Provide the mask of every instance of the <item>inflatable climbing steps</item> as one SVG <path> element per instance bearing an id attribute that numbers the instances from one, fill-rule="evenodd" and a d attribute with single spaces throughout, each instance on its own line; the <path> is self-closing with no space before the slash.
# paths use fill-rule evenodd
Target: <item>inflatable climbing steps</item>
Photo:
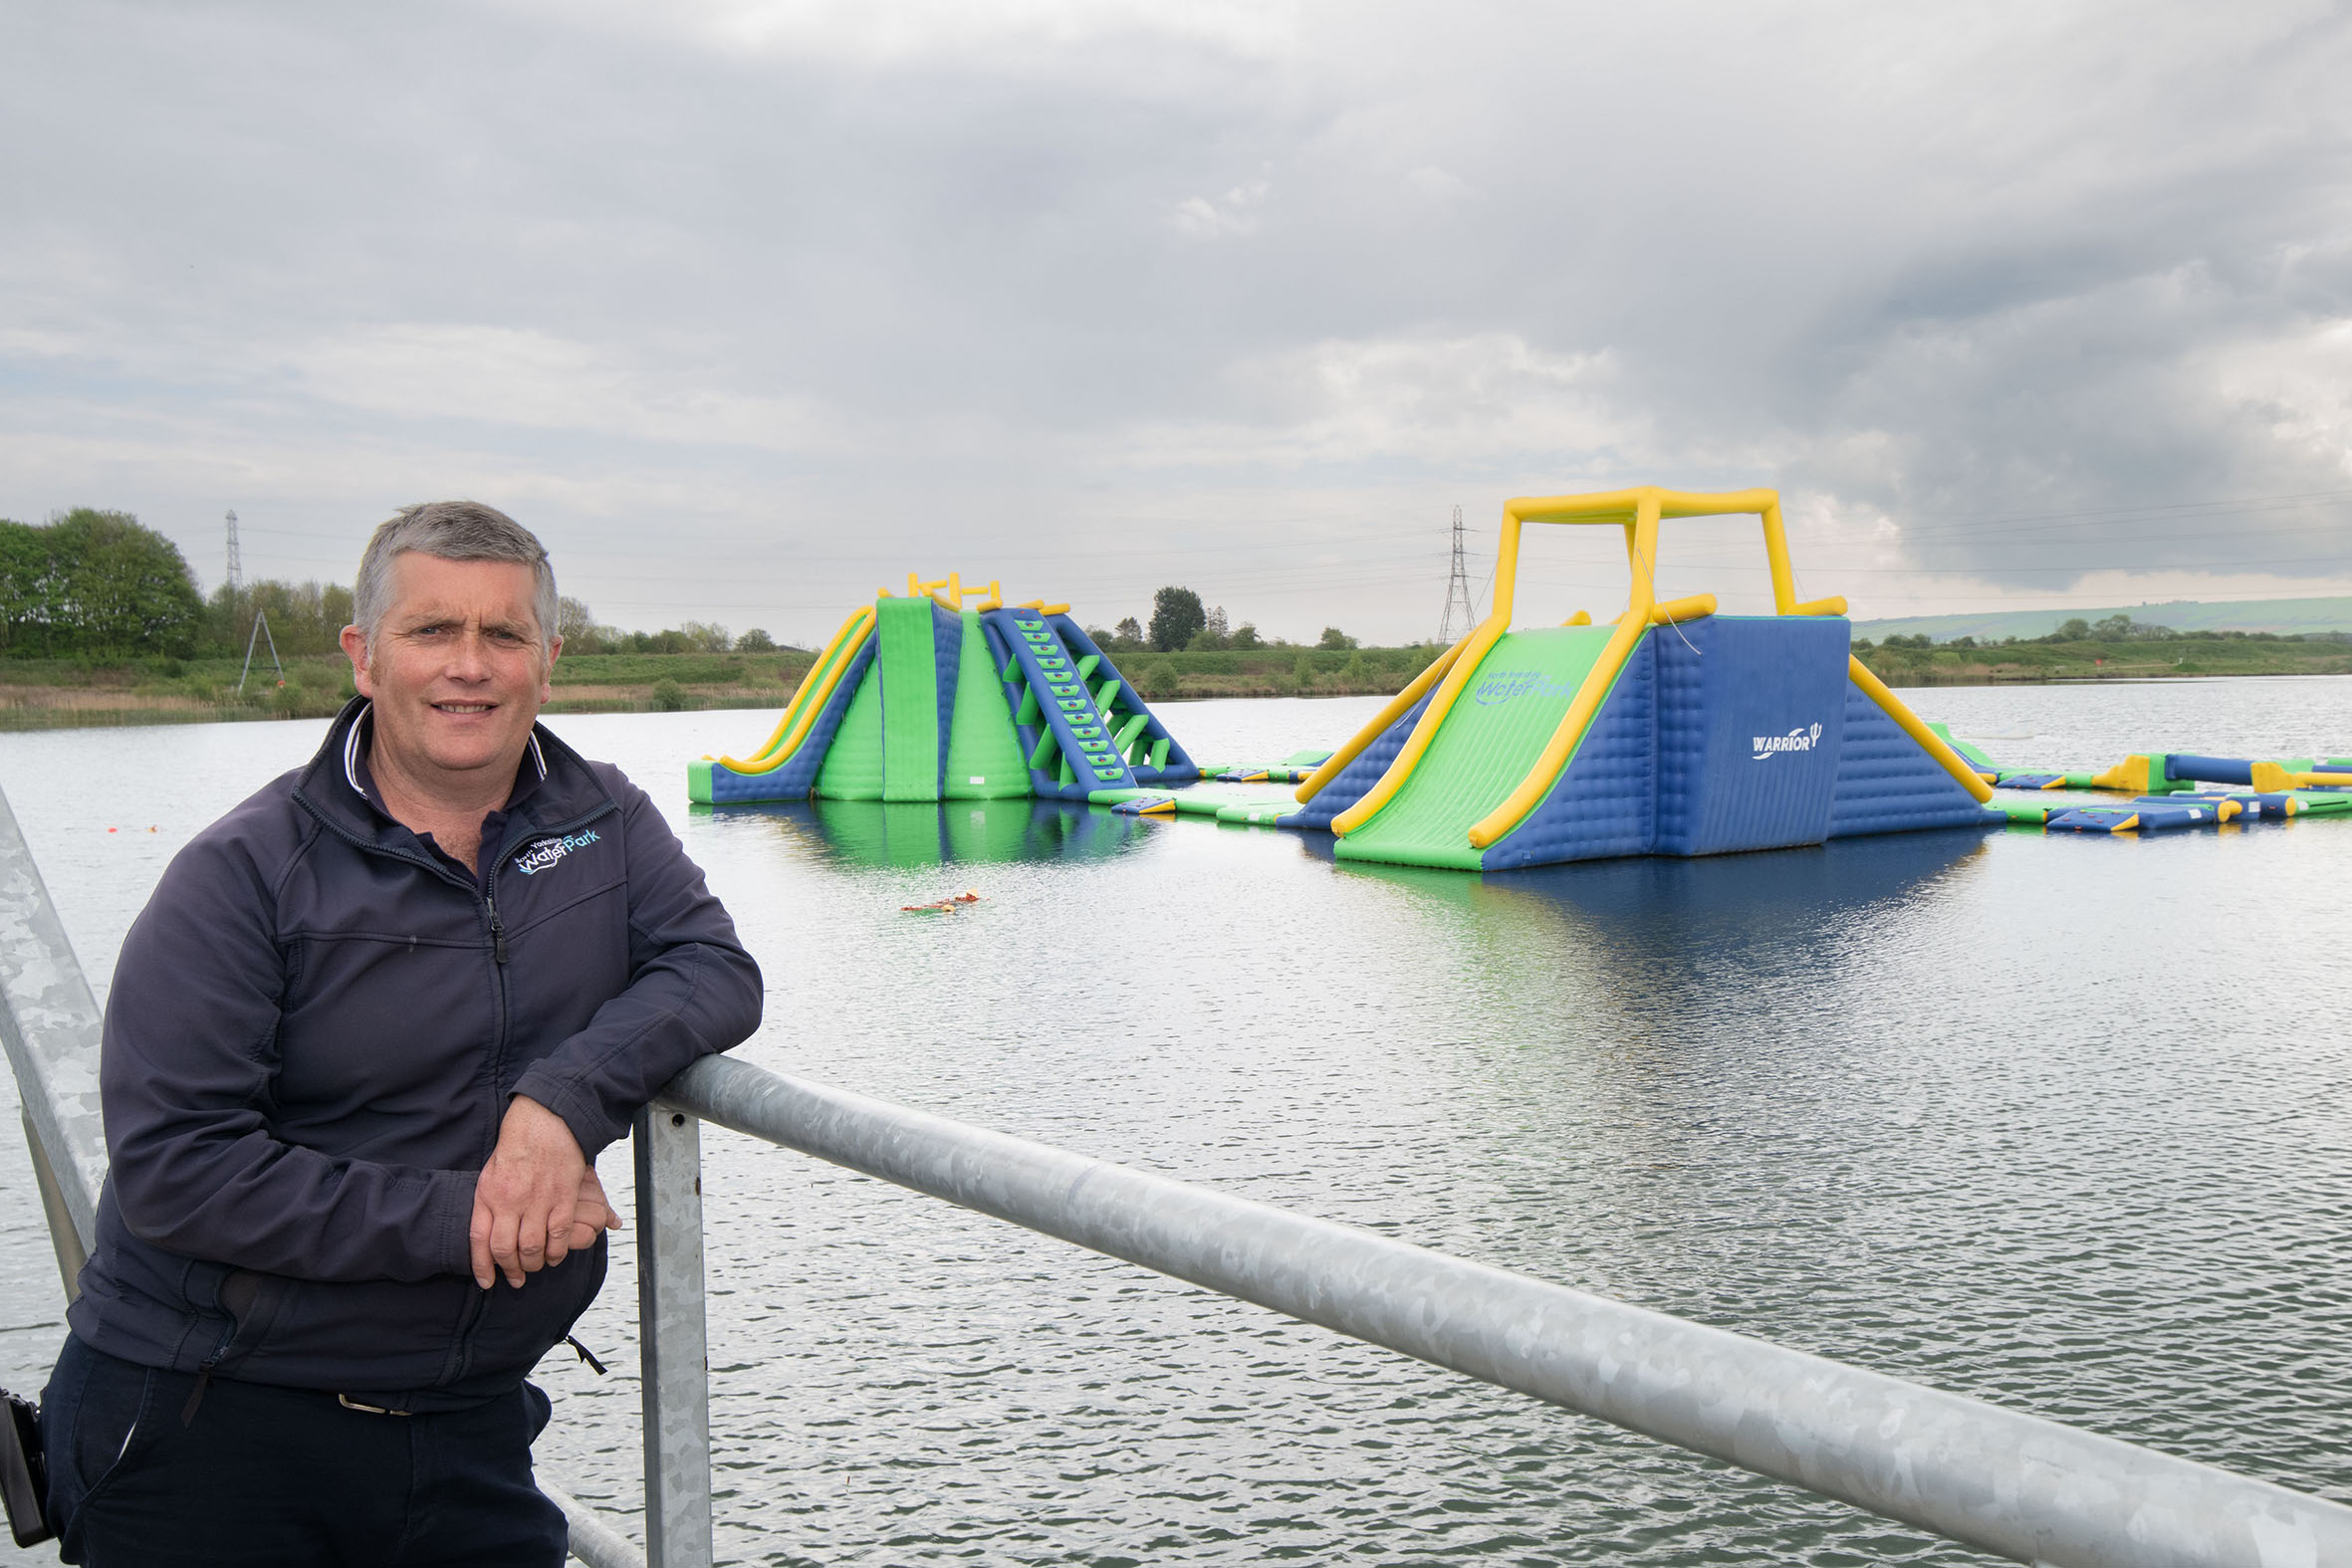
<path id="1" fill-rule="evenodd" d="M 906 597 L 884 593 L 852 613 L 821 654 L 763 747 L 745 757 L 707 757 L 688 764 L 690 798 L 711 803 L 823 798 L 906 802 L 1034 796 L 1085 800 L 1094 789 L 1180 784 L 1200 777 L 1187 755 L 1107 657 L 1059 605 L 1003 606 L 996 584 L 968 591 L 953 575 L 942 584 L 910 579 Z M 968 608 L 963 599 L 977 592 L 984 601 Z"/>
<path id="2" fill-rule="evenodd" d="M 1650 489 L 1520 501 L 1507 504 L 1492 613 L 1297 788 L 1300 805 L 1281 825 L 1335 832 L 1339 858 L 1481 871 L 1631 854 L 1695 855 L 1819 843 L 1838 836 L 2004 823 L 1980 773 L 1852 658 L 1842 599 L 1797 603 L 1774 493 L 1692 494 Z M 1602 524 L 1624 529 L 1633 585 L 1626 611 L 1610 624 L 1511 627 L 1520 532 L 1523 523 Z M 1712 594 L 1661 603 L 1650 580 L 1660 519 L 1750 513 L 1762 519 L 1778 614 L 1761 617 L 1718 616 Z"/>

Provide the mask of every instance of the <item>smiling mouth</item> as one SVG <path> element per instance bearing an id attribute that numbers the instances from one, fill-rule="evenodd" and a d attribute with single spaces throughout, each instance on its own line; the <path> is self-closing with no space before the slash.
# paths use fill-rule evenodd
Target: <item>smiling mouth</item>
<path id="1" fill-rule="evenodd" d="M 469 715 L 489 712 L 495 705 L 484 703 L 461 703 L 446 702 L 431 704 L 437 711 L 454 715 Z"/>

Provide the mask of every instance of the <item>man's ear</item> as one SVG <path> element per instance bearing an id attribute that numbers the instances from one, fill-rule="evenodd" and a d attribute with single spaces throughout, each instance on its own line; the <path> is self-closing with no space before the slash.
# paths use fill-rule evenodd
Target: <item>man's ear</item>
<path id="1" fill-rule="evenodd" d="M 341 646 L 353 665 L 354 689 L 362 696 L 372 698 L 371 682 L 368 669 L 365 634 L 356 625 L 347 625 L 340 634 Z"/>
<path id="2" fill-rule="evenodd" d="M 552 673 L 563 646 L 563 637 L 559 634 L 549 639 L 543 672 L 539 700 L 543 705 L 552 699 Z"/>

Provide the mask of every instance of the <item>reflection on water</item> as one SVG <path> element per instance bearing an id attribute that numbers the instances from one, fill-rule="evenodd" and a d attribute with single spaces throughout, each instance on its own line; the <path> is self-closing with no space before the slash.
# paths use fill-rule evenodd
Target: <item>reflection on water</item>
<path id="1" fill-rule="evenodd" d="M 1693 947 L 1771 941 L 1877 903 L 1916 896 L 1985 854 L 1984 833 L 1973 828 L 1839 840 L 1820 847 L 1703 858 L 1637 857 L 1579 862 L 1501 874 L 1475 875 L 1357 861 L 1334 862 L 1342 875 L 1410 885 L 1424 898 L 1455 902 L 1490 917 L 1499 933 L 1529 919 L 1556 918 L 1570 938 L 1579 933 L 1610 946 Z"/>
<path id="2" fill-rule="evenodd" d="M 693 806 L 695 813 L 743 820 L 763 819 L 817 859 L 846 866 L 917 868 L 924 866 L 1105 857 L 1123 853 L 1147 827 L 1138 819 L 1063 801 L 1025 798 L 983 801 L 889 802 L 822 798 L 803 802 Z"/>
<path id="3" fill-rule="evenodd" d="M 746 1058 L 2028 1409 L 2333 1496 L 2352 1498 L 2341 1392 L 2351 1384 L 2352 971 L 2320 927 L 2352 873 L 2352 823 L 2311 819 L 2148 840 L 1958 830 L 1703 860 L 1625 859 L 1482 876 L 1332 861 L 1323 838 L 1021 801 L 685 808 L 677 759 L 726 747 L 739 714 L 561 718 L 562 734 L 647 784 L 733 911 L 769 977 L 768 1019 Z M 728 1134 L 705 1138 L 714 1431 L 723 1555 L 774 1563 L 1224 1564 L 1265 1559 L 1613 1564 L 1973 1563 L 1982 1559 L 1546 1409 Z M 291 725 L 172 735 L 184 769 L 166 792 L 107 735 L 11 738 L 0 771 L 97 977 L 171 846 L 309 744 Z M 540 1372 L 559 1405 L 542 1460 L 584 1494 L 626 1509 L 637 1495 L 630 1256 L 580 1331 L 615 1368 L 603 1381 L 553 1357 Z M 2038 757 L 2108 759 L 2122 736 L 2226 737 L 2246 727 L 2238 682 L 2141 696 L 2111 688 L 2022 694 Z M 1250 761 L 1344 739 L 1376 701 L 1178 704 L 1169 721 L 1195 754 Z M 2341 735 L 2342 682 L 2261 689 L 2266 734 Z M 14 1150 L 11 1278 L 55 1293 Z M 1926 716 L 1999 719 L 2007 693 L 1921 694 Z M 900 912 L 971 886 L 985 898 L 948 919 Z M 0 1334 L 0 1375 L 54 1341 Z M 618 1149 L 600 1161 L 608 1188 L 627 1187 Z"/>

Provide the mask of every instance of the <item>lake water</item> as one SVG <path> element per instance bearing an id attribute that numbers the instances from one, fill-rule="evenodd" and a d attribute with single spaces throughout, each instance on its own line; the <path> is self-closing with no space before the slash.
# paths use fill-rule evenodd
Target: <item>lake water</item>
<path id="1" fill-rule="evenodd" d="M 1698 861 L 1631 859 L 1486 877 L 1332 863 L 1327 839 L 1030 803 L 688 808 L 683 760 L 757 742 L 762 714 L 556 718 L 567 740 L 623 765 L 666 808 L 767 970 L 767 1023 L 740 1053 L 754 1062 L 1356 1225 L 2352 1500 L 2344 1396 L 2352 1384 L 2352 968 L 2341 951 L 2352 822 L 2312 819 L 2131 840 L 2009 831 L 1921 833 Z M 1092 1564 L 1490 1560 L 1498 1564 L 1979 1563 L 1978 1556 L 1591 1423 L 731 1134 L 705 1132 L 714 1440 L 722 1557 L 741 1562 Z M 0 774 L 96 988 L 164 862 L 204 822 L 315 748 L 324 725 L 290 723 L 7 736 Z M 1919 691 L 1911 700 L 2006 762 L 2088 768 L 2149 748 L 2259 755 L 2352 751 L 2352 679 Z M 580 1333 L 614 1369 L 601 1381 L 564 1354 L 541 1369 L 559 1414 L 539 1453 L 549 1475 L 624 1513 L 637 1505 L 632 1268 L 625 1245 Z M 0 1148 L 0 1382 L 36 1389 L 59 1338 L 60 1295 L 15 1133 Z M 1259 761 L 1345 739 L 1375 699 L 1166 704 L 1165 717 L 1196 757 Z M 899 910 L 970 888 L 986 900 L 947 918 Z M 629 1160 L 613 1148 L 600 1169 L 618 1196 Z"/>

